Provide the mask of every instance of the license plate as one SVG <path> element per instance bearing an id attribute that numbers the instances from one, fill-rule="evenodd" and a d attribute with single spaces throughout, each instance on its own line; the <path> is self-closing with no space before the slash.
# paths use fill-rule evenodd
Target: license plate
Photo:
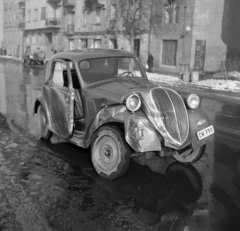
<path id="1" fill-rule="evenodd" d="M 198 132 L 197 133 L 198 139 L 201 140 L 209 136 L 214 133 L 214 129 L 212 125 Z"/>

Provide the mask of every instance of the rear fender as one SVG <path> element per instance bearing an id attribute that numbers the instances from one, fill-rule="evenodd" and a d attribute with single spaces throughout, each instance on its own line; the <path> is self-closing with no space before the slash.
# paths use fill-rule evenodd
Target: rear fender
<path id="1" fill-rule="evenodd" d="M 46 102 L 43 97 L 42 95 L 39 95 L 36 99 L 34 103 L 33 111 L 33 115 L 35 115 L 37 112 L 39 106 L 42 105 L 43 108 L 46 115 L 47 123 L 49 126 L 50 124 L 50 115 Z"/>
<path id="2" fill-rule="evenodd" d="M 212 125 L 210 121 L 205 113 L 201 108 L 198 108 L 193 111 L 188 110 L 189 122 L 190 126 L 191 140 L 194 147 L 199 147 L 209 142 L 213 139 L 213 135 L 211 135 L 201 140 L 199 140 L 197 136 L 197 132 L 211 125 Z M 207 122 L 201 126 L 197 126 L 197 122 L 201 120 L 205 120 Z"/>

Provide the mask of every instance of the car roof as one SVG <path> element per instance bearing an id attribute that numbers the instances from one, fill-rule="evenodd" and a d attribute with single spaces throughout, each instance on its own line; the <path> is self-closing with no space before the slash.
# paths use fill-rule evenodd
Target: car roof
<path id="1" fill-rule="evenodd" d="M 74 61 L 78 61 L 95 58 L 99 58 L 104 57 L 102 58 L 110 57 L 123 56 L 127 56 L 136 57 L 134 54 L 128 51 L 123 50 L 111 49 L 75 49 L 77 50 L 72 50 L 60 52 L 52 56 L 50 60 L 57 59 L 70 59 Z"/>

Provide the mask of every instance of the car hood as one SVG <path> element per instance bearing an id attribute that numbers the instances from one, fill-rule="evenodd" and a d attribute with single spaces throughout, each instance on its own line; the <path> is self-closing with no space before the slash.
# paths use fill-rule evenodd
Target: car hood
<path id="1" fill-rule="evenodd" d="M 140 79 L 116 79 L 110 80 L 96 84 L 90 86 L 85 89 L 87 94 L 88 95 L 94 97 L 102 98 L 102 97 L 113 102 L 118 103 L 122 102 L 126 97 L 128 95 L 134 92 L 140 92 L 138 93 L 149 92 L 152 88 L 160 86 L 159 85 L 152 83 L 147 80 L 138 78 Z"/>
<path id="2" fill-rule="evenodd" d="M 164 138 L 166 147 L 168 143 L 180 147 L 187 139 L 189 131 L 189 126 L 188 115 L 185 104 L 180 95 L 176 92 L 170 89 L 163 88 L 158 85 L 143 79 L 113 79 L 89 86 L 89 87 L 84 89 L 84 94 L 86 98 L 88 111 L 89 111 L 89 118 L 94 117 L 102 107 L 121 103 L 132 93 L 137 93 L 141 96 L 143 103 L 141 108 L 145 114 L 159 132 Z"/>

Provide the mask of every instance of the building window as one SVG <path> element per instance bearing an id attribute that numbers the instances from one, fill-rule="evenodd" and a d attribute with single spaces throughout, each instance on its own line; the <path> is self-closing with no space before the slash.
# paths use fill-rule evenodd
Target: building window
<path id="1" fill-rule="evenodd" d="M 34 9 L 34 16 L 33 20 L 36 21 L 38 20 L 38 9 Z"/>
<path id="2" fill-rule="evenodd" d="M 69 48 L 70 50 L 74 50 L 75 48 L 75 42 L 72 38 L 70 41 L 69 39 Z"/>
<path id="3" fill-rule="evenodd" d="M 176 62 L 177 46 L 177 40 L 163 40 L 162 55 L 162 60 L 161 64 L 163 65 L 176 66 Z"/>
<path id="4" fill-rule="evenodd" d="M 57 7 L 59 8 L 56 8 L 55 12 L 55 16 L 58 20 L 59 19 L 61 18 L 61 7 Z"/>
<path id="5" fill-rule="evenodd" d="M 69 13 L 67 16 L 67 25 L 73 25 L 74 21 L 74 14 L 73 13 Z"/>
<path id="6" fill-rule="evenodd" d="M 26 21 L 29 22 L 31 21 L 31 11 L 29 11 L 31 10 L 27 11 L 27 16 Z"/>
<path id="7" fill-rule="evenodd" d="M 178 10 L 179 8 L 177 4 L 177 0 L 168 0 L 168 3 L 164 5 L 163 12 L 163 24 L 178 23 Z"/>
<path id="8" fill-rule="evenodd" d="M 88 10 L 84 9 L 83 14 L 83 25 L 86 25 L 87 23 L 87 11 Z"/>
<path id="9" fill-rule="evenodd" d="M 41 20 L 45 20 L 46 18 L 46 7 L 42 7 L 41 14 Z"/>
<path id="10" fill-rule="evenodd" d="M 79 46 L 80 47 L 78 48 L 83 49 L 88 47 L 87 40 L 88 39 L 80 39 L 79 43 L 80 41 Z"/>
<path id="11" fill-rule="evenodd" d="M 32 44 L 36 44 L 36 36 L 35 33 L 32 37 Z"/>
<path id="12" fill-rule="evenodd" d="M 31 34 L 28 34 L 26 41 L 26 43 L 30 44 L 31 42 L 31 37 L 32 39 Z"/>
<path id="13" fill-rule="evenodd" d="M 117 39 L 110 39 L 109 42 L 109 48 L 112 49 L 118 49 Z"/>
<path id="14" fill-rule="evenodd" d="M 101 48 L 101 39 L 94 39 L 94 45 L 93 43 L 94 47 L 95 48 Z"/>
<path id="15" fill-rule="evenodd" d="M 110 8 L 110 20 L 115 20 L 116 18 L 116 6 L 117 8 L 116 4 L 112 4 Z"/>
<path id="16" fill-rule="evenodd" d="M 99 7 L 97 8 L 96 9 L 96 23 L 100 24 L 98 23 L 100 23 L 101 12 L 101 8 Z"/>

